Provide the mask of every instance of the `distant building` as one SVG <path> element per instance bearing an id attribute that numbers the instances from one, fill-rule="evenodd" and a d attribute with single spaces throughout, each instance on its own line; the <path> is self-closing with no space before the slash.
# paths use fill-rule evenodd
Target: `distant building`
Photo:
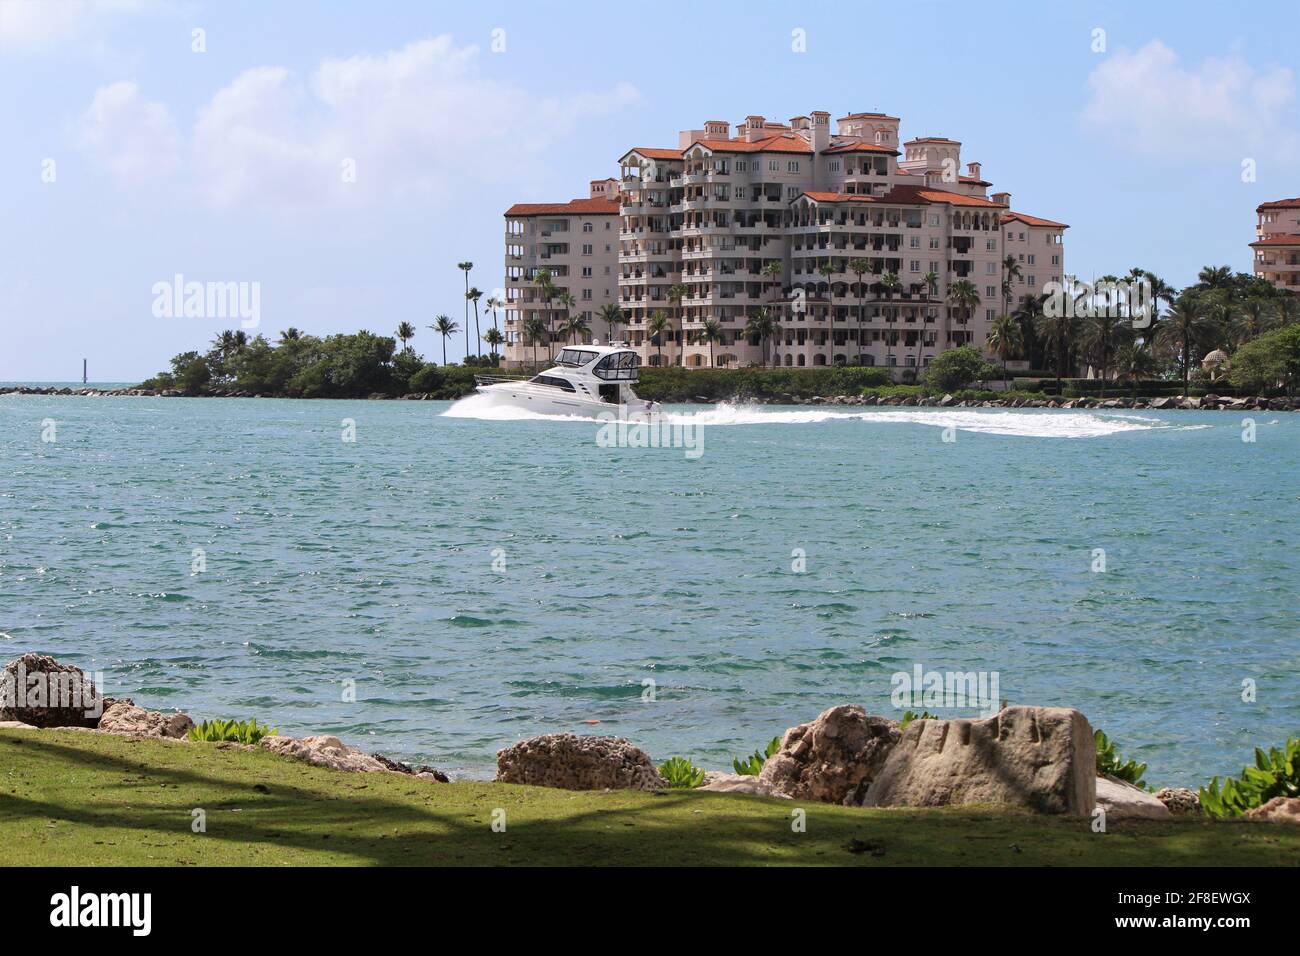
<path id="1" fill-rule="evenodd" d="M 589 198 L 560 203 L 518 203 L 505 212 L 505 365 L 517 365 L 525 356 L 531 362 L 532 350 L 523 330 L 528 319 L 539 317 L 554 331 L 553 341 L 568 340 L 560 327 L 568 315 L 582 315 L 594 336 L 603 338 L 606 332 L 598 318 L 601 307 L 617 301 L 619 190 L 617 179 L 592 180 Z M 554 300 L 546 303 L 537 276 L 544 269 L 550 276 L 557 295 L 568 293 L 575 299 L 571 309 Z M 552 345 L 541 339 L 536 345 L 539 358 L 549 354 Z"/>
<path id="2" fill-rule="evenodd" d="M 749 115 L 733 132 L 725 121 L 706 121 L 701 129 L 680 132 L 677 147 L 633 148 L 621 156 L 614 297 L 627 318 L 621 333 L 647 362 L 708 366 L 711 346 L 696 338 L 707 322 L 716 320 L 722 335 L 711 347 L 716 365 L 744 365 L 769 360 L 780 366 L 878 365 L 917 375 L 939 352 L 961 344 L 983 345 L 993 319 L 1064 276 L 1063 224 L 1013 211 L 1006 191 L 989 195 L 979 162 L 962 167 L 959 141 L 929 136 L 899 143 L 899 119 L 882 113 L 852 113 L 840 118 L 832 134 L 830 113 L 814 112 L 779 123 Z M 766 345 L 744 333 L 747 320 L 765 307 L 776 315 L 780 332 Z M 972 283 L 979 305 L 965 308 L 949 300 L 949 290 L 960 279 Z M 671 329 L 656 347 L 646 328 L 657 311 L 669 317 Z M 1020 271 L 1005 296 L 1003 262 L 1014 256 Z M 525 359 L 525 346 L 516 339 L 507 361 Z M 591 331 L 602 338 L 604 325 L 596 321 Z"/>
<path id="3" fill-rule="evenodd" d="M 1278 288 L 1300 294 L 1300 197 L 1264 203 L 1257 208 L 1256 241 L 1250 244 L 1254 254 L 1254 274 L 1268 281 Z"/>

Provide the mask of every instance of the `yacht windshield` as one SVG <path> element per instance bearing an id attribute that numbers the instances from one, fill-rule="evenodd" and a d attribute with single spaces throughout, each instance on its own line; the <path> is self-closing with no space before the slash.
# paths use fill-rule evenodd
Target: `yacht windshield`
<path id="1" fill-rule="evenodd" d="M 555 364 L 567 367 L 581 367 L 591 362 L 595 357 L 597 353 L 592 351 L 572 348 L 567 348 L 562 350 L 555 359 Z"/>
<path id="2" fill-rule="evenodd" d="M 621 351 L 604 356 L 593 370 L 593 374 L 602 379 L 610 381 L 635 381 L 638 377 L 639 356 L 634 351 Z"/>
<path id="3" fill-rule="evenodd" d="M 568 392 L 574 392 L 575 388 L 573 384 L 565 379 L 555 376 L 540 374 L 529 380 L 533 383 L 558 388 Z"/>

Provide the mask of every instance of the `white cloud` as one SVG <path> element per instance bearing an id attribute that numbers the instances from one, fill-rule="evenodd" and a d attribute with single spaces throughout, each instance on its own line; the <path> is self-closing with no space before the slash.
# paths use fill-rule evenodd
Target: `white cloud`
<path id="1" fill-rule="evenodd" d="M 540 152 L 579 128 L 585 122 L 633 103 L 639 94 L 627 83 L 565 97 L 546 96 L 483 76 L 478 47 L 457 47 L 449 36 L 438 36 L 383 54 L 324 60 L 305 83 L 284 67 L 262 67 L 242 72 L 199 110 L 189 145 L 188 185 L 213 206 L 304 207 L 445 196 L 519 170 Z M 132 166 L 132 159 L 104 153 L 104 159 L 116 169 Z M 355 182 L 344 181 L 344 162 L 355 164 Z M 104 131 L 99 139 L 116 141 L 129 151 L 130 145 Z"/>
<path id="2" fill-rule="evenodd" d="M 100 161 L 119 181 L 130 183 L 156 183 L 160 177 L 169 174 L 177 165 L 180 142 L 172 117 L 162 103 L 145 100 L 135 82 L 119 81 L 96 91 L 90 106 L 82 116 L 78 126 L 78 144 Z"/>
<path id="3" fill-rule="evenodd" d="M 0 49 L 12 49 L 30 52 L 45 50 L 67 40 L 84 36 L 93 31 L 100 17 L 105 14 L 138 12 L 146 6 L 145 0 L 0 0 Z"/>
<path id="4" fill-rule="evenodd" d="M 1294 156 L 1300 143 L 1300 132 L 1290 122 L 1296 94 L 1294 72 L 1282 66 L 1258 67 L 1236 55 L 1207 59 L 1192 69 L 1181 65 L 1177 53 L 1155 39 L 1135 52 L 1121 50 L 1106 58 L 1087 78 L 1092 95 L 1082 114 L 1083 124 L 1091 131 L 1107 134 L 1141 154 L 1169 158 L 1206 155 L 1244 157 L 1260 154 Z"/>

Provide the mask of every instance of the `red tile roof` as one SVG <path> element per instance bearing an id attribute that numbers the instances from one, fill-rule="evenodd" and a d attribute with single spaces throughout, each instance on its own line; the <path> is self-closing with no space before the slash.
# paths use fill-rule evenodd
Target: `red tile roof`
<path id="1" fill-rule="evenodd" d="M 682 150 L 678 149 L 662 148 L 642 148 L 638 147 L 629 151 L 629 153 L 634 152 L 646 158 L 655 159 L 681 159 L 682 155 Z"/>
<path id="2" fill-rule="evenodd" d="M 512 205 L 505 213 L 506 217 L 517 218 L 544 215 L 618 215 L 621 207 L 617 201 L 597 198 L 593 199 L 574 199 L 566 203 L 525 203 Z"/>
<path id="3" fill-rule="evenodd" d="M 952 140 L 944 137 L 920 137 L 907 141 L 907 144 L 916 143 L 942 143 L 947 144 L 960 145 L 959 141 Z"/>
<path id="4" fill-rule="evenodd" d="M 958 206 L 1005 209 L 1005 205 L 979 197 L 969 196 L 948 191 L 913 185 L 897 185 L 883 196 L 826 192 L 806 192 L 801 194 L 817 202 L 860 202 L 905 205 L 947 204 Z"/>
<path id="5" fill-rule="evenodd" d="M 891 147 L 870 143 L 856 142 L 830 146 L 822 152 L 825 153 L 866 152 L 893 155 L 898 155 L 898 151 Z"/>
<path id="6" fill-rule="evenodd" d="M 1287 246 L 1300 245 L 1300 235 L 1292 234 L 1275 234 L 1256 241 L 1250 244 L 1252 247 L 1257 246 Z"/>
<path id="7" fill-rule="evenodd" d="M 793 135 L 777 135 L 750 142 L 740 139 L 717 140 L 703 139 L 691 144 L 691 147 L 700 146 L 715 152 L 767 152 L 812 153 L 812 147 L 801 137 Z"/>
<path id="8" fill-rule="evenodd" d="M 1293 198 L 1268 202 L 1264 203 L 1257 207 L 1257 212 L 1261 212 L 1268 209 L 1279 209 L 1300 208 L 1300 198 Z"/>
<path id="9" fill-rule="evenodd" d="M 1060 228 L 1069 228 L 1068 225 L 1050 220 L 1040 218 L 1017 212 L 1009 212 L 1001 217 L 1001 222 L 1017 221 L 1030 226 Z"/>

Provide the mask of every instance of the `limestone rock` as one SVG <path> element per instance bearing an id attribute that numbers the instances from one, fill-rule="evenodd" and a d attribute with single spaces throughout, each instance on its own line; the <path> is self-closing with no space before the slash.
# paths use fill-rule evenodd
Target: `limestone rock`
<path id="1" fill-rule="evenodd" d="M 421 778 L 443 783 L 450 782 L 450 778 L 444 773 L 431 766 L 423 765 L 414 768 L 409 764 L 393 760 L 381 754 L 376 753 L 371 755 L 376 760 L 382 763 L 390 771 L 403 774 L 416 776 Z"/>
<path id="2" fill-rule="evenodd" d="M 1168 819 L 1171 815 L 1170 811 L 1162 801 L 1152 794 L 1112 777 L 1103 775 L 1096 779 L 1096 804 L 1105 810 L 1108 820 L 1147 819 Z"/>
<path id="3" fill-rule="evenodd" d="M 706 771 L 704 784 L 696 789 L 712 792 L 737 793 L 764 796 L 779 796 L 771 791 L 771 787 L 761 780 L 760 776 L 711 771 Z"/>
<path id="4" fill-rule="evenodd" d="M 1095 749 L 1092 731 L 1084 715 L 1074 709 L 1014 706 L 986 719 L 918 720 L 908 724 L 867 793 L 866 806 L 935 806 L 977 803 L 1022 805 L 1040 812 L 1086 816 L 1096 807 Z"/>
<path id="5" fill-rule="evenodd" d="M 788 729 L 783 736 L 779 750 L 764 762 L 759 779 L 776 796 L 860 806 L 867 787 L 876 777 L 899 737 L 898 723 L 885 718 L 868 714 L 858 705 L 840 705 L 826 710 L 813 721 Z"/>
<path id="6" fill-rule="evenodd" d="M 325 735 L 311 736 L 299 739 L 278 735 L 261 738 L 259 744 L 274 753 L 318 766 L 352 772 L 386 772 L 390 769 L 384 762 L 342 743 L 337 737 Z"/>
<path id="7" fill-rule="evenodd" d="M 564 733 L 534 737 L 498 752 L 498 769 L 495 781 L 576 790 L 613 789 L 657 790 L 667 785 L 647 754 L 623 738 L 608 736 L 586 736 Z"/>
<path id="8" fill-rule="evenodd" d="M 1294 825 L 1300 825 L 1300 797 L 1283 797 L 1279 796 L 1271 799 L 1262 805 L 1247 811 L 1243 815 L 1246 819 L 1263 822 L 1282 823 L 1288 823 Z"/>
<path id="9" fill-rule="evenodd" d="M 1171 814 L 1176 815 L 1198 814 L 1202 813 L 1198 792 L 1185 788 L 1162 788 L 1154 793 L 1155 798 L 1167 807 Z"/>
<path id="10" fill-rule="evenodd" d="M 0 730 L 12 730 L 39 729 L 32 725 L 19 721 L 5 720 L 0 722 Z"/>
<path id="11" fill-rule="evenodd" d="M 27 653 L 8 663 L 0 677 L 0 720 L 17 721 L 38 727 L 95 727 L 99 722 L 102 704 L 92 678 L 78 667 L 62 664 L 49 656 Z"/>
<path id="12" fill-rule="evenodd" d="M 170 714 L 147 710 L 137 706 L 129 699 L 107 701 L 98 725 L 100 731 L 123 735 L 183 739 L 195 724 L 189 716 L 179 712 Z"/>

